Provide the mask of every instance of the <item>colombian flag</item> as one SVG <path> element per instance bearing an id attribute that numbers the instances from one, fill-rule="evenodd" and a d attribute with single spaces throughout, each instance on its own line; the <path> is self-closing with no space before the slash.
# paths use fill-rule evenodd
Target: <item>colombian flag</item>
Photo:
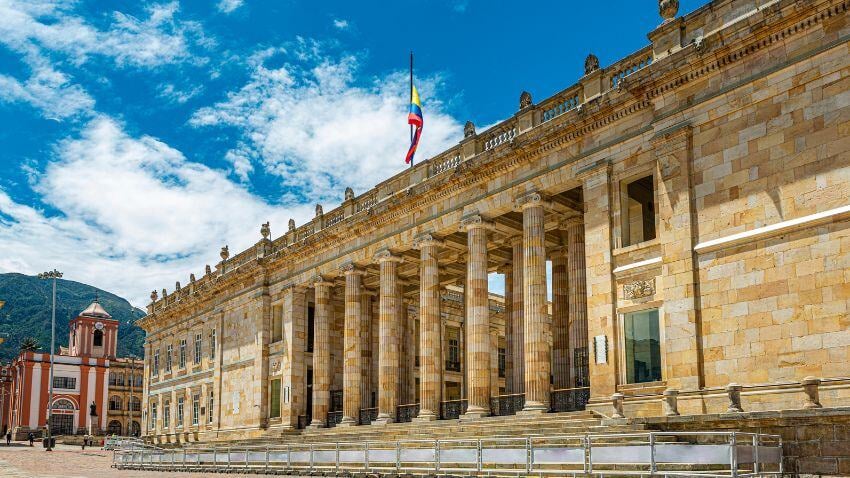
<path id="1" fill-rule="evenodd" d="M 408 124 L 416 127 L 405 162 L 408 164 L 412 163 L 419 141 L 423 125 L 423 117 L 420 98 L 415 86 L 412 86 L 410 108 L 408 118 Z"/>

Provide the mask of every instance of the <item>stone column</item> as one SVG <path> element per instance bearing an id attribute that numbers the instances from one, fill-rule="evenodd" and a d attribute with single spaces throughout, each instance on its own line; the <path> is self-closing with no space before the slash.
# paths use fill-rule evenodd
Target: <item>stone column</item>
<path id="1" fill-rule="evenodd" d="M 588 348 L 589 376 L 592 397 L 606 399 L 617 391 L 619 346 L 616 336 L 616 298 L 611 257 L 612 245 L 611 173 L 610 165 L 604 164 L 587 171 L 583 175 L 583 197 L 585 204 L 584 224 L 587 297 L 587 322 L 588 338 L 600 337 L 600 345 L 604 341 L 607 350 L 595 350 L 593 346 Z M 589 346 L 588 341 L 579 346 Z"/>
<path id="2" fill-rule="evenodd" d="M 372 393 L 377 387 L 376 380 L 377 364 L 373 353 L 375 348 L 373 339 L 377 336 L 376 331 L 373 330 L 373 320 L 374 315 L 373 311 L 372 296 L 375 292 L 364 288 L 360 296 L 361 302 L 361 317 L 360 321 L 361 329 L 361 383 L 360 387 L 361 393 L 361 398 L 360 409 L 372 408 Z"/>
<path id="3" fill-rule="evenodd" d="M 343 415 L 339 426 L 352 426 L 359 423 L 359 414 L 361 399 L 361 387 L 362 345 L 360 336 L 361 332 L 361 311 L 362 279 L 363 271 L 348 263 L 342 267 L 345 277 L 346 284 L 345 289 L 344 345 L 343 398 Z"/>
<path id="4" fill-rule="evenodd" d="M 553 366 L 554 388 L 559 389 L 571 388 L 570 379 L 570 371 L 569 320 L 569 297 L 568 262 L 566 250 L 562 249 L 555 252 L 552 256 L 552 310 L 553 332 Z"/>
<path id="5" fill-rule="evenodd" d="M 695 234 L 693 197 L 690 171 L 691 127 L 677 125 L 659 133 L 652 139 L 655 149 L 656 165 L 658 232 L 662 254 L 662 280 L 664 303 L 663 337 L 662 348 L 665 367 L 663 378 L 670 387 L 682 390 L 694 390 L 702 387 L 702 363 L 700 321 L 700 303 L 697 258 L 693 248 L 696 244 Z"/>
<path id="6" fill-rule="evenodd" d="M 490 348 L 489 325 L 488 268 L 487 241 L 487 229 L 493 226 L 484 220 L 480 215 L 465 217 L 460 226 L 467 231 L 468 239 L 467 279 L 465 289 L 467 307 L 466 316 L 466 334 L 468 401 L 468 407 L 464 418 L 473 419 L 489 415 L 490 383 Z"/>
<path id="7" fill-rule="evenodd" d="M 524 336 L 525 388 L 525 405 L 522 412 L 544 413 L 548 408 L 550 389 L 551 359 L 551 350 L 549 339 L 551 332 L 551 320 L 548 312 L 546 274 L 546 248 L 545 239 L 544 208 L 541 196 L 535 192 L 518 199 L 516 204 L 522 209 L 523 219 L 523 253 Z"/>
<path id="8" fill-rule="evenodd" d="M 577 378 L 582 377 L 587 378 L 589 371 L 576 369 L 582 365 L 575 363 L 575 349 L 582 347 L 589 347 L 587 328 L 587 289 L 585 271 L 584 226 L 582 217 L 575 217 L 567 220 L 562 226 L 566 232 L 567 252 L 567 275 L 569 316 L 569 349 L 568 354 L 571 365 L 569 369 L 569 388 L 577 386 Z"/>
<path id="9" fill-rule="evenodd" d="M 419 306 L 420 346 L 420 410 L 416 421 L 432 421 L 438 417 L 441 398 L 441 388 L 442 355 L 440 347 L 440 324 L 441 326 L 438 251 L 443 242 L 433 238 L 429 233 L 417 237 L 414 242 L 414 246 L 420 250 L 420 302 Z"/>
<path id="10" fill-rule="evenodd" d="M 330 324 L 332 320 L 333 310 L 331 299 L 333 283 L 318 277 L 314 283 L 315 295 L 314 329 L 313 368 L 313 385 L 312 418 L 309 428 L 317 428 L 324 427 L 327 423 L 327 416 L 330 404 L 330 388 L 331 376 L 330 353 Z"/>
<path id="11" fill-rule="evenodd" d="M 502 267 L 501 271 L 504 275 L 504 311 L 503 315 L 505 324 L 505 393 L 510 394 L 514 393 L 513 375 L 513 325 L 512 319 L 513 299 L 512 287 L 513 289 L 513 277 L 512 266 L 507 265 Z"/>
<path id="12" fill-rule="evenodd" d="M 398 279 L 397 266 L 402 260 L 399 256 L 395 256 L 388 250 L 382 250 L 375 256 L 380 265 L 379 330 L 379 344 L 378 415 L 375 424 L 387 424 L 395 421 L 400 377 L 399 372 L 400 361 L 399 356 L 400 345 L 399 340 L 399 320 L 402 304 L 400 300 L 400 285 Z"/>
<path id="13" fill-rule="evenodd" d="M 524 332 L 523 277 L 523 249 L 521 237 L 516 237 L 511 241 L 513 258 L 511 287 L 512 303 L 511 316 L 513 371 L 513 394 L 519 394 L 524 393 L 524 343 L 523 336 Z"/>

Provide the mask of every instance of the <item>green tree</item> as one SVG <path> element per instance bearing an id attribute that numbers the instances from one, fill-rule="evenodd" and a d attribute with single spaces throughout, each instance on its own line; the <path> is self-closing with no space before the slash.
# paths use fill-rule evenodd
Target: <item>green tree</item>
<path id="1" fill-rule="evenodd" d="M 20 349 L 23 353 L 28 351 L 33 352 L 40 349 L 40 345 L 36 339 L 32 337 L 27 337 L 23 339 L 20 345 Z"/>

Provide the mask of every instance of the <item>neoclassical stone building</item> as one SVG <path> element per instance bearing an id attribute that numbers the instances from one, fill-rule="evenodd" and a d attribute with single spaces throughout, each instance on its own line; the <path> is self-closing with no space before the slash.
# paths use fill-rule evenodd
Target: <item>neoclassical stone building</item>
<path id="1" fill-rule="evenodd" d="M 314 220 L 274 238 L 266 223 L 255 246 L 232 256 L 225 245 L 219 263 L 170 292 L 153 293 L 148 316 L 137 323 L 146 329 L 144 431 L 161 441 L 276 436 L 288 429 L 457 417 L 473 420 L 492 413 L 543 414 L 551 410 L 591 409 L 609 415 L 613 395 L 627 417 L 662 416 L 673 397 L 681 415 L 724 412 L 735 395 L 745 410 L 780 410 L 813 403 L 805 385 L 818 384 L 822 406 L 839 406 L 850 398 L 850 285 L 850 26 L 847 0 L 717 0 L 685 16 L 677 16 L 677 1 L 661 1 L 662 24 L 648 34 L 650 45 L 603 69 L 594 55 L 588 56 L 583 77 L 557 94 L 537 103 L 524 91 L 513 117 L 481 133 L 469 122 L 458 145 L 357 195 L 348 189 L 343 204 L 325 213 L 319 206 Z M 505 299 L 488 294 L 488 273 L 504 274 Z"/>

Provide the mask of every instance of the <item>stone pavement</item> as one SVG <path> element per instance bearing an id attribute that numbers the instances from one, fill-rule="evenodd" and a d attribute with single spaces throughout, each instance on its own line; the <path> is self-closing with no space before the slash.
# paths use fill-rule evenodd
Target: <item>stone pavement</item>
<path id="1" fill-rule="evenodd" d="M 83 450 L 79 447 L 59 444 L 54 451 L 49 453 L 39 446 L 30 448 L 22 442 L 17 442 L 7 448 L 4 441 L 0 446 L 0 476 L 7 478 L 92 478 L 114 477 L 123 478 L 157 477 L 164 476 L 187 478 L 199 478 L 210 475 L 202 473 L 175 473 L 127 470 L 119 470 L 111 468 L 112 452 L 94 448 Z M 256 476 L 258 475 L 225 474 L 216 476 L 241 477 Z"/>

